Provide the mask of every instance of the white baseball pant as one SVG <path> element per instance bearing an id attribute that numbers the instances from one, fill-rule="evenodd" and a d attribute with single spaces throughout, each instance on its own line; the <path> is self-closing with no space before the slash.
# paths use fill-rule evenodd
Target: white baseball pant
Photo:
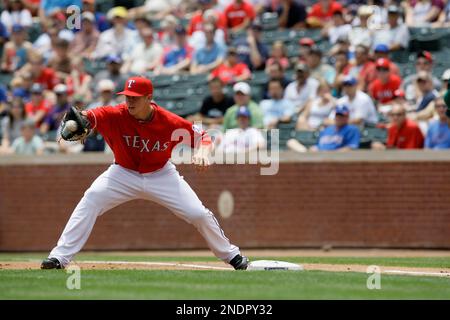
<path id="1" fill-rule="evenodd" d="M 175 215 L 189 223 L 194 225 L 206 241 L 208 246 L 217 257 L 227 263 L 240 252 L 238 247 L 231 244 L 229 240 L 225 235 L 211 211 L 206 208 L 192 189 L 178 172 L 173 164 L 169 161 L 163 168 L 154 172 L 143 174 L 122 167 L 116 164 L 111 165 L 106 171 L 97 178 L 86 192 L 72 214 L 56 246 L 49 255 L 58 259 L 63 266 L 67 265 L 82 248 L 88 239 L 97 218 L 105 212 L 125 202 L 136 199 L 144 199 L 156 202 L 171 210 Z"/>

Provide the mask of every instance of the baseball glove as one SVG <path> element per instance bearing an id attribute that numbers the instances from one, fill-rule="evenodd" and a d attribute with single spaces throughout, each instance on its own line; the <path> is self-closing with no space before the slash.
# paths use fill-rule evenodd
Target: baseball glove
<path id="1" fill-rule="evenodd" d="M 61 130 L 61 138 L 67 141 L 76 141 L 81 140 L 81 141 L 85 140 L 90 133 L 91 132 L 90 125 L 89 121 L 81 113 L 76 107 L 72 106 L 69 110 L 65 115 L 62 121 Z"/>

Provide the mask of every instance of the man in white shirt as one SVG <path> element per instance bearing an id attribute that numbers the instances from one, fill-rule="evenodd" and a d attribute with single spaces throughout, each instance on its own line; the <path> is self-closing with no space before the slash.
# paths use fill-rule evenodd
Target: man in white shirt
<path id="1" fill-rule="evenodd" d="M 410 35 L 407 25 L 400 19 L 401 13 L 400 8 L 394 5 L 388 7 L 388 24 L 381 29 L 376 31 L 374 36 L 373 47 L 374 48 L 379 44 L 388 44 L 390 52 L 394 51 L 407 49 L 409 45 Z"/>
<path id="2" fill-rule="evenodd" d="M 93 54 L 93 58 L 102 58 L 111 55 L 121 56 L 125 54 L 130 53 L 135 43 L 136 37 L 136 31 L 126 27 L 128 14 L 126 8 L 122 7 L 113 7 L 108 13 L 108 19 L 112 20 L 113 27 L 101 33 L 95 50 Z"/>
<path id="3" fill-rule="evenodd" d="M 284 95 L 284 99 L 291 101 L 295 106 L 296 112 L 302 112 L 306 104 L 310 99 L 314 99 L 317 93 L 317 89 L 319 86 L 319 81 L 311 77 L 309 69 L 307 65 L 303 63 L 298 63 L 296 67 L 296 80 L 292 82 L 286 87 Z"/>
<path id="4" fill-rule="evenodd" d="M 133 51 L 129 54 L 124 56 L 124 64 L 122 68 L 122 73 L 128 73 L 141 74 L 149 71 L 153 71 L 157 67 L 161 65 L 164 52 L 163 47 L 159 43 L 154 40 L 154 34 L 152 28 L 144 28 L 140 33 L 141 37 L 143 41 L 135 45 Z"/>
<path id="5" fill-rule="evenodd" d="M 349 123 L 357 125 L 364 125 L 365 123 L 374 124 L 378 123 L 378 115 L 376 109 L 372 100 L 369 95 L 368 95 L 362 91 L 357 89 L 357 79 L 351 76 L 346 76 L 343 81 L 343 88 L 344 96 L 338 100 L 338 105 L 345 105 L 349 107 L 350 113 Z M 330 116 L 333 120 L 335 115 L 334 112 Z"/>

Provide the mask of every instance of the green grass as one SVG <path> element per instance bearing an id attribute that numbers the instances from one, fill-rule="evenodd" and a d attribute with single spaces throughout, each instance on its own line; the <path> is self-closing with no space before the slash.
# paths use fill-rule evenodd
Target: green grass
<path id="1" fill-rule="evenodd" d="M 84 270 L 81 274 L 81 290 L 70 290 L 66 288 L 66 281 L 70 275 L 63 270 L 0 270 L 0 299 L 450 299 L 450 278 L 385 275 L 381 275 L 381 290 L 368 290 L 366 286 L 368 275 L 364 273 L 348 272 L 343 273 L 315 271 L 289 272 L 276 271 L 246 272 L 229 272 L 200 270 L 192 271 L 166 270 Z M 449 258 L 367 258 L 341 257 L 337 258 L 327 257 L 250 257 L 254 260 L 261 259 L 276 259 L 300 263 L 324 263 L 428 267 L 449 267 Z M 106 253 L 82 253 L 77 256 L 77 260 L 167 261 L 218 261 L 213 257 L 160 257 L 113 255 Z M 24 254 L 20 253 L 1 253 L 0 261 L 40 261 L 46 254 L 38 253 Z"/>
<path id="2" fill-rule="evenodd" d="M 340 273 L 315 271 L 299 272 L 231 272 L 209 271 L 182 271 L 102 270 L 82 271 L 81 290 L 68 290 L 65 285 L 69 275 L 60 270 L 45 271 L 37 270 L 24 271 L 14 270 L 0 270 L 0 299 L 450 299 L 450 279 L 426 277 L 391 276 L 382 275 L 381 290 L 370 290 L 366 288 L 367 275 L 362 273 Z"/>
<path id="3" fill-rule="evenodd" d="M 355 264 L 368 265 L 391 266 L 434 268 L 450 268 L 450 257 L 383 257 L 276 257 L 252 256 L 250 260 L 279 260 L 297 263 L 313 263 L 336 264 Z M 167 262 L 175 261 L 184 262 L 197 262 L 218 261 L 214 256 L 206 257 L 202 256 L 196 257 L 189 257 L 185 256 L 175 257 L 147 256 L 142 256 L 116 255 L 106 252 L 104 253 L 81 253 L 76 256 L 76 260 L 83 261 L 109 260 L 128 261 L 145 261 L 156 262 L 154 261 Z M 48 253 L 0 253 L 0 261 L 19 261 L 40 260 L 48 255 Z"/>

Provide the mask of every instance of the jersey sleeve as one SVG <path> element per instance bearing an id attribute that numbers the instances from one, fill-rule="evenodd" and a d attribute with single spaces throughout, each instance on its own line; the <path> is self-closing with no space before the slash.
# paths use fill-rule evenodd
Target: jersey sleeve
<path id="1" fill-rule="evenodd" d="M 111 115 L 114 111 L 114 107 L 110 106 L 103 106 L 105 107 L 100 107 L 92 109 L 86 111 L 86 115 L 89 122 L 92 130 L 96 130 L 101 133 L 103 134 L 108 127 L 108 123 L 110 122 L 111 116 Z"/>

